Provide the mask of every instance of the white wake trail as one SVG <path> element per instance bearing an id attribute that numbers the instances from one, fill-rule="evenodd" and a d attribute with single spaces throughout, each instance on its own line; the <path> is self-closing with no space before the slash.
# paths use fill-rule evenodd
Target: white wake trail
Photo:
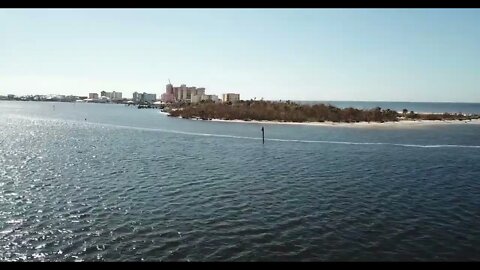
<path id="1" fill-rule="evenodd" d="M 355 145 L 377 145 L 396 146 L 405 147 L 428 148 L 480 148 L 480 145 L 451 145 L 447 144 L 443 145 L 431 145 L 409 144 L 390 143 L 378 142 L 362 142 L 340 141 L 312 140 L 285 139 L 273 138 L 265 138 L 265 141 L 285 142 L 306 143 L 332 144 Z M 255 140 L 263 140 L 259 137 L 238 136 L 232 135 L 190 132 L 174 130 L 155 128 L 148 128 L 127 126 L 107 124 L 98 124 L 102 125 L 121 128 L 141 130 L 159 132 L 179 134 L 189 135 L 194 136 L 215 137 L 226 138 L 238 139 Z"/>
<path id="2" fill-rule="evenodd" d="M 277 138 L 265 138 L 265 141 L 282 142 L 305 143 L 328 144 L 358 145 L 377 145 L 394 146 L 403 147 L 426 148 L 463 148 L 480 149 L 480 145 L 468 145 L 446 144 L 429 145 L 413 144 L 390 143 L 380 142 L 362 142 L 340 141 L 316 140 L 283 139 Z M 124 129 L 148 131 L 179 134 L 194 136 L 213 137 L 237 139 L 254 140 L 262 140 L 262 137 L 256 137 L 240 136 L 224 134 L 216 134 L 206 133 L 190 132 L 177 130 L 156 128 L 139 127 L 102 123 L 96 123 L 71 120 L 63 121 L 56 119 L 35 118 L 36 120 L 57 121 L 93 125 L 103 127 L 121 128 Z M 24 119 L 35 120 L 32 118 L 26 118 Z"/>

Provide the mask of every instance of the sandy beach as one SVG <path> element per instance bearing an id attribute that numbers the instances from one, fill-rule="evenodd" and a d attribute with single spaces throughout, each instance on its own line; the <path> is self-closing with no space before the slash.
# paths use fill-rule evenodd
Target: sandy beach
<path id="1" fill-rule="evenodd" d="M 403 127 L 401 128 L 410 127 L 419 127 L 437 125 L 453 125 L 480 124 L 480 119 L 476 119 L 463 121 L 455 120 L 401 120 L 397 122 L 355 122 L 357 123 L 331 122 L 327 121 L 323 122 L 291 122 L 269 121 L 261 121 L 253 120 L 249 121 L 239 120 L 233 120 L 213 119 L 209 120 L 195 119 L 189 119 L 187 120 L 200 121 L 207 121 L 218 122 L 233 123 L 252 124 L 287 125 L 315 126 L 319 126 L 330 127 L 334 126 L 337 127 L 359 127 L 363 128 L 368 127 Z M 162 113 L 165 114 L 169 113 Z"/>

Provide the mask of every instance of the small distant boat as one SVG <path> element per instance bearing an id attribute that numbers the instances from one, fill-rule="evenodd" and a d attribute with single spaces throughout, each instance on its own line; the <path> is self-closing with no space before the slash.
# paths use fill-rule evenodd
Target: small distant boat
<path id="1" fill-rule="evenodd" d="M 138 108 L 139 109 L 154 108 L 153 106 L 149 105 L 138 105 L 137 109 Z"/>

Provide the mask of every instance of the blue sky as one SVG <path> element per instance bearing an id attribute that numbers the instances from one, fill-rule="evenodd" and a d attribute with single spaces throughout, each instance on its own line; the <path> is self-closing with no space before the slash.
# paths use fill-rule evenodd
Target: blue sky
<path id="1" fill-rule="evenodd" d="M 38 9 L 26 10 L 4 9 L 0 11 L 0 95 L 8 94 L 59 93 L 84 95 L 93 91 L 122 91 L 127 98 L 135 91 L 163 93 L 169 78 L 174 85 L 184 84 L 206 88 L 207 93 L 239 92 L 243 100 L 251 98 L 306 100 L 424 101 L 453 102 L 480 102 L 480 9 L 474 9 L 98 9 L 71 10 L 67 9 Z"/>

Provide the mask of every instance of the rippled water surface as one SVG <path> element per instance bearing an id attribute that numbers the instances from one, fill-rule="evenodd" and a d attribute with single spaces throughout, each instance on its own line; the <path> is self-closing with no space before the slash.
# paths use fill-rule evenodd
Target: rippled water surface
<path id="1" fill-rule="evenodd" d="M 262 146 L 260 125 L 196 121 L 169 118 L 155 110 L 143 110 L 117 105 L 26 102 L 0 102 L 0 260 L 90 261 L 94 260 L 175 261 L 350 260 L 480 260 L 480 124 L 451 124 L 437 126 L 360 128 L 265 125 L 267 141 Z"/>

